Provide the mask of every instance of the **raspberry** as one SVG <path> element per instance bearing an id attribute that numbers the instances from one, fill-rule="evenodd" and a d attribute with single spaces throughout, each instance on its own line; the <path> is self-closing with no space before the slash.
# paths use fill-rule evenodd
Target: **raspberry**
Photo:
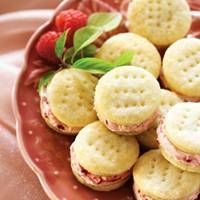
<path id="1" fill-rule="evenodd" d="M 65 30 L 69 29 L 68 35 L 67 44 L 68 47 L 73 45 L 73 38 L 75 31 L 81 28 L 82 27 L 86 26 L 87 22 L 88 16 L 82 12 L 78 10 L 71 9 L 69 10 L 63 11 L 58 14 L 55 20 L 55 25 L 58 31 L 61 32 L 65 31 Z"/>
<path id="2" fill-rule="evenodd" d="M 55 53 L 55 45 L 56 41 L 59 37 L 61 34 L 54 31 L 49 31 L 41 36 L 37 43 L 36 48 L 37 52 L 41 58 L 42 58 L 53 64 L 57 64 L 59 63 L 59 59 L 57 57 Z"/>

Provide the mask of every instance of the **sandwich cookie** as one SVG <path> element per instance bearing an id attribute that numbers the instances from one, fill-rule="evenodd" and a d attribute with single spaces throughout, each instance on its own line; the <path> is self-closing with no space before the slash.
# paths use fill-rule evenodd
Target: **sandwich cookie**
<path id="1" fill-rule="evenodd" d="M 40 104 L 41 112 L 42 116 L 48 125 L 53 129 L 59 133 L 68 134 L 74 134 L 78 133 L 81 128 L 97 119 L 96 113 L 93 107 L 94 92 L 98 79 L 90 74 L 79 70 L 71 69 L 65 69 L 56 73 L 46 88 L 43 89 L 40 93 Z"/>
<path id="2" fill-rule="evenodd" d="M 171 45 L 167 50 L 164 56 L 163 62 L 163 66 L 161 75 L 161 79 L 166 87 L 175 92 L 187 101 L 191 101 L 196 102 L 200 101 L 200 39 L 194 38 L 188 38 L 186 39 L 182 39 Z"/>
<path id="3" fill-rule="evenodd" d="M 135 165 L 133 171 L 134 186 L 133 187 L 134 193 L 137 200 L 193 200 L 197 199 L 200 192 L 200 175 L 195 173 L 184 171 L 174 166 L 165 159 L 162 155 L 159 150 L 151 150 L 141 156 Z"/>
<path id="4" fill-rule="evenodd" d="M 170 109 L 163 121 L 158 128 L 157 132 L 158 136 L 158 139 L 161 151 L 164 157 L 170 162 L 176 166 L 184 170 L 200 173 L 200 103 L 179 103 Z"/>
<path id="5" fill-rule="evenodd" d="M 72 170 L 76 178 L 83 184 L 95 190 L 102 191 L 108 191 L 116 189 L 123 185 L 129 178 L 131 173 L 131 169 L 137 159 L 139 155 L 139 146 L 134 136 L 130 137 L 123 136 L 117 135 L 108 130 L 99 120 L 88 125 L 81 130 L 73 143 L 70 148 L 71 160 L 71 164 Z"/>
<path id="6" fill-rule="evenodd" d="M 160 123 L 161 119 L 165 116 L 172 106 L 176 105 L 175 104 L 183 102 L 183 100 L 177 95 L 173 92 L 169 91 L 170 90 L 161 89 L 161 101 L 159 109 L 160 113 L 160 114 L 157 118 L 152 127 L 143 133 L 137 136 L 138 141 L 144 146 L 151 149 L 154 148 L 158 148 L 157 133 L 157 128 Z"/>
<path id="7" fill-rule="evenodd" d="M 128 19 L 127 24 L 129 31 L 137 34 L 141 35 L 149 40 L 154 44 L 158 46 L 167 46 L 171 44 L 177 40 L 185 36 L 188 32 L 190 28 L 192 20 L 189 7 L 186 0 L 135 0 L 130 2 L 128 9 Z"/>
<path id="8" fill-rule="evenodd" d="M 132 60 L 131 65 L 140 67 L 145 69 L 153 74 L 156 78 L 159 76 L 161 67 L 161 58 L 159 53 L 153 44 L 151 43 L 146 39 L 136 34 L 130 33 L 123 33 L 113 36 L 106 41 L 98 51 L 96 57 L 99 58 L 113 62 L 121 55 L 125 52 L 127 51 L 131 51 L 135 54 Z"/>
<path id="9" fill-rule="evenodd" d="M 112 70 L 103 76 L 99 81 L 96 88 L 95 94 L 95 98 L 94 102 L 96 111 L 99 118 L 110 130 L 115 132 L 119 134 L 128 135 L 136 135 L 148 129 L 153 123 L 157 117 L 159 111 L 158 110 L 160 103 L 160 89 L 159 84 L 152 74 L 145 70 L 141 68 L 132 66 L 122 66 L 124 67 L 119 67 Z"/>

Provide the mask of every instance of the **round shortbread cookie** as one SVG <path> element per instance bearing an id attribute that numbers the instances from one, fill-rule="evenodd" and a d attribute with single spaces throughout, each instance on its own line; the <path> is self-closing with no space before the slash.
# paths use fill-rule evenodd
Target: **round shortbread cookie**
<path id="1" fill-rule="evenodd" d="M 191 25 L 192 21 L 188 4 L 185 0 L 134 0 L 129 4 L 128 13 L 128 27 L 130 31 L 143 36 L 150 40 L 153 43 L 158 46 L 166 46 L 185 36 L 189 30 Z"/>
<path id="2" fill-rule="evenodd" d="M 200 167 L 194 166 L 189 163 L 187 164 L 184 163 L 179 160 L 172 155 L 167 152 L 161 145 L 160 147 L 159 147 L 162 154 L 165 158 L 166 159 L 175 166 L 185 171 L 193 172 L 198 173 L 200 174 Z"/>
<path id="3" fill-rule="evenodd" d="M 200 98 L 200 39 L 192 38 L 188 38 L 186 39 L 182 39 L 178 41 L 169 47 L 166 52 L 164 56 L 163 63 L 162 73 L 165 84 L 172 90 L 183 96 L 193 98 L 197 97 Z"/>
<path id="4" fill-rule="evenodd" d="M 89 73 L 82 71 L 74 69 L 65 69 L 58 72 L 53 78 L 47 88 L 47 96 L 51 110 L 54 116 L 60 121 L 68 126 L 73 127 L 82 127 L 97 119 L 95 111 L 93 108 L 93 104 L 94 94 L 95 89 L 98 79 Z"/>
<path id="5" fill-rule="evenodd" d="M 183 100 L 177 95 L 173 92 L 169 91 L 170 90 L 161 89 L 161 101 L 159 109 L 160 112 L 160 116 L 158 116 L 157 120 L 156 120 L 151 128 L 143 133 L 137 136 L 137 138 L 141 144 L 149 148 L 158 148 L 157 135 L 156 131 L 158 126 L 160 122 L 160 119 L 165 116 L 172 106 L 176 105 L 175 104 L 183 102 Z"/>
<path id="6" fill-rule="evenodd" d="M 192 154 L 200 154 L 200 103 L 179 103 L 170 109 L 170 110 L 167 114 L 164 121 L 164 133 L 167 137 L 170 142 L 177 148 L 183 151 L 184 152 Z"/>
<path id="7" fill-rule="evenodd" d="M 133 166 L 137 159 L 139 155 L 139 146 L 135 137 L 131 137 L 121 136 L 115 134 L 110 131 L 99 121 L 93 123 L 88 125 L 81 130 L 75 140 L 74 144 L 74 151 L 76 155 L 78 161 L 82 167 L 91 173 L 97 175 L 107 176 L 116 175 L 127 171 Z"/>
<path id="8" fill-rule="evenodd" d="M 195 194 L 199 194 L 200 182 L 200 175 L 195 173 L 187 172 L 175 167 L 166 160 L 164 158 L 161 154 L 159 150 L 151 150 L 141 156 L 135 165 L 133 171 L 134 182 L 141 191 L 142 193 L 146 195 L 152 199 L 167 200 L 177 200 L 188 199 Z"/>
<path id="9" fill-rule="evenodd" d="M 136 67 L 132 66 L 122 66 L 124 67 L 119 67 L 109 72 L 102 77 L 99 81 L 96 88 L 95 95 L 95 108 L 97 112 L 101 119 L 108 120 L 118 125 L 128 125 L 130 126 L 135 125 L 139 125 L 153 116 L 157 112 L 160 102 L 160 87 L 158 82 L 151 73 L 141 68 Z"/>
<path id="10" fill-rule="evenodd" d="M 157 78 L 159 75 L 161 67 L 161 58 L 159 53 L 153 44 L 152 44 L 146 39 L 136 34 L 130 33 L 121 33 L 110 38 L 106 41 L 98 51 L 96 57 L 99 58 L 113 62 L 114 61 L 121 55 L 125 52 L 128 51 L 133 51 L 134 55 L 131 65 L 140 67 L 145 69 L 150 72 Z"/>

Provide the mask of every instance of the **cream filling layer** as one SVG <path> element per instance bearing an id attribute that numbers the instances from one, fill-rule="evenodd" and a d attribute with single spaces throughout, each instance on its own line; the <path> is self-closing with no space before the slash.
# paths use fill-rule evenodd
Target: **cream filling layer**
<path id="1" fill-rule="evenodd" d="M 127 171 L 123 173 L 111 176 L 105 176 L 95 175 L 89 172 L 80 165 L 75 154 L 73 143 L 70 148 L 71 161 L 71 165 L 73 169 L 78 175 L 79 176 L 88 184 L 95 185 L 100 185 L 102 186 L 115 184 L 123 181 L 129 178 L 130 174 L 130 170 Z"/>
<path id="2" fill-rule="evenodd" d="M 153 115 L 143 122 L 139 124 L 133 125 L 123 125 L 117 124 L 106 119 L 98 114 L 99 119 L 103 122 L 104 122 L 104 123 L 111 131 L 120 132 L 132 133 L 139 134 L 147 130 L 150 126 L 156 119 L 159 115 L 158 111 L 157 113 L 156 111 Z"/>
<path id="3" fill-rule="evenodd" d="M 200 155 L 196 154 L 190 154 L 182 151 L 174 146 L 168 139 L 164 133 L 164 124 L 162 121 L 161 123 L 157 130 L 158 138 L 159 143 L 162 148 L 170 155 L 175 159 L 181 162 L 186 165 L 189 165 L 195 167 L 200 167 Z"/>

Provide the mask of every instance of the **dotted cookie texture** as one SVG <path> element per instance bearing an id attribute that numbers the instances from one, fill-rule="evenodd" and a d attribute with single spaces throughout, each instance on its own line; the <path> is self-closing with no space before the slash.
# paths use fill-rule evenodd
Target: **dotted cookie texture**
<path id="1" fill-rule="evenodd" d="M 133 172 L 134 182 L 137 186 L 144 194 L 153 199 L 160 199 L 164 200 L 175 199 L 186 199 L 199 192 L 200 182 L 200 175 L 195 173 L 187 172 L 175 167 L 166 160 L 164 158 L 161 154 L 159 150 L 151 150 L 140 157 L 135 166 Z"/>
<path id="2" fill-rule="evenodd" d="M 131 125 L 140 124 L 146 120 L 154 114 L 157 110 L 159 106 L 160 102 L 160 89 L 159 84 L 152 74 L 145 70 L 137 67 L 131 66 L 123 66 L 115 69 L 109 72 L 100 79 L 97 85 L 95 93 L 95 108 L 98 114 L 102 118 L 110 121 L 117 124 L 124 125 Z"/>
<path id="3" fill-rule="evenodd" d="M 180 103 L 184 101 L 175 93 L 168 90 L 162 89 L 161 92 L 161 101 L 159 109 L 160 110 L 160 114 L 163 116 L 165 116 L 172 107 L 178 103 Z"/>
<path id="4" fill-rule="evenodd" d="M 136 139 L 133 137 L 120 136 L 113 133 L 106 128 L 101 122 L 98 121 L 88 125 L 81 130 L 75 140 L 74 144 L 74 150 L 80 165 L 91 173 L 98 175 L 108 176 L 113 175 L 119 174 L 125 172 L 131 168 L 134 164 L 139 156 L 139 146 Z"/>
<path id="5" fill-rule="evenodd" d="M 159 46 L 166 46 L 185 36 L 189 30 L 191 25 L 191 17 L 189 7 L 185 0 L 134 0 L 129 4 L 128 13 L 128 27 L 130 31 L 143 36 L 150 40 L 153 43 Z"/>
<path id="6" fill-rule="evenodd" d="M 182 39 L 178 41 L 169 47 L 166 52 L 163 61 L 163 67 L 162 69 L 163 77 L 166 83 L 167 87 L 183 96 L 190 97 L 200 97 L 200 39 L 192 38 L 188 38 L 186 39 Z"/>
<path id="7" fill-rule="evenodd" d="M 159 53 L 153 44 L 152 44 L 146 39 L 136 34 L 130 33 L 122 33 L 117 35 L 116 35 L 107 40 L 98 51 L 96 57 L 99 58 L 113 62 L 114 61 L 121 55 L 125 52 L 128 51 L 132 51 L 134 54 L 133 61 L 132 59 L 131 65 L 140 67 L 145 69 L 150 72 L 157 78 L 160 72 L 161 64 L 161 58 Z"/>
<path id="8" fill-rule="evenodd" d="M 58 120 L 67 125 L 73 127 L 82 127 L 97 119 L 96 114 L 93 108 L 93 104 L 94 94 L 95 89 L 98 79 L 90 74 L 89 73 L 73 69 L 64 69 L 56 74 L 51 81 L 47 88 L 47 95 L 50 107 L 52 112 Z"/>
<path id="9" fill-rule="evenodd" d="M 184 152 L 194 154 L 199 154 L 200 156 L 200 103 L 181 103 L 176 105 L 168 112 L 164 121 L 164 130 L 165 134 L 170 142 L 179 149 L 183 151 Z"/>

